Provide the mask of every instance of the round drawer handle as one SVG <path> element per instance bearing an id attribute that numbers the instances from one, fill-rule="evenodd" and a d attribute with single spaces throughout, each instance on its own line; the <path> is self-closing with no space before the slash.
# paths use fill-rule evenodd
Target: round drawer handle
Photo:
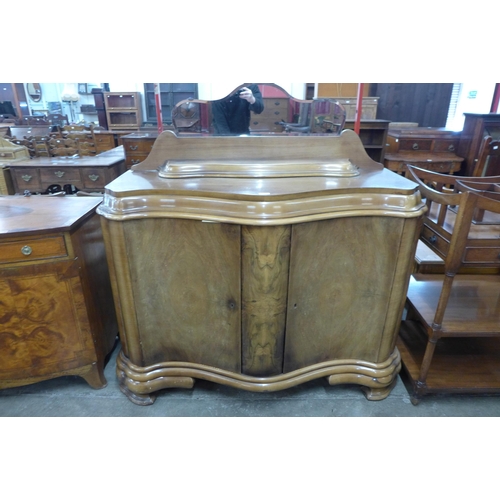
<path id="1" fill-rule="evenodd" d="M 30 175 L 22 175 L 21 177 L 25 182 L 29 182 L 32 178 L 32 176 Z"/>
<path id="2" fill-rule="evenodd" d="M 53 173 L 58 177 L 61 178 L 65 175 L 65 172 L 63 171 L 57 171 Z"/>
<path id="3" fill-rule="evenodd" d="M 93 174 L 89 174 L 88 176 L 90 180 L 94 182 L 98 180 L 99 179 L 99 175 Z"/>
<path id="4" fill-rule="evenodd" d="M 435 244 L 437 241 L 437 237 L 435 235 L 431 235 L 433 236 L 429 237 L 429 241 L 431 244 Z"/>
<path id="5" fill-rule="evenodd" d="M 450 146 L 449 144 L 448 151 L 453 152 L 451 151 L 455 151 L 455 147 L 452 143 Z"/>
<path id="6" fill-rule="evenodd" d="M 27 256 L 31 255 L 32 251 L 32 248 L 29 246 L 27 245 L 22 247 L 21 252 L 23 255 Z"/>
<path id="7" fill-rule="evenodd" d="M 419 147 L 418 143 L 414 143 L 412 147 L 413 150 L 418 150 L 419 148 Z"/>
<path id="8" fill-rule="evenodd" d="M 138 146 L 136 145 L 134 146 L 130 146 L 130 150 L 134 151 L 138 149 Z"/>

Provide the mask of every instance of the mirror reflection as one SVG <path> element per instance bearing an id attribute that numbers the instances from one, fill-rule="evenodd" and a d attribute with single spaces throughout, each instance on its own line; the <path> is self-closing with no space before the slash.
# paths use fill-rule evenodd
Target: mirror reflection
<path id="1" fill-rule="evenodd" d="M 177 135 L 190 134 L 227 135 L 312 134 L 332 134 L 339 135 L 344 128 L 346 113 L 342 105 L 335 100 L 322 98 L 309 100 L 302 100 L 294 98 L 278 85 L 270 83 L 258 84 L 245 83 L 235 88 L 224 98 L 211 101 L 189 99 L 179 102 L 172 111 L 172 121 Z"/>
<path id="2" fill-rule="evenodd" d="M 39 102 L 42 98 L 42 94 L 41 87 L 39 83 L 28 83 L 27 86 L 27 90 L 28 94 L 33 101 L 35 102 Z"/>

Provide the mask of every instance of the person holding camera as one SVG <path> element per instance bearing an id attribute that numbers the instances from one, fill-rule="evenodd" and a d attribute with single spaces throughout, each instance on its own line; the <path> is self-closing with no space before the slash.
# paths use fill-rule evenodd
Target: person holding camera
<path id="1" fill-rule="evenodd" d="M 254 84 L 250 84 L 240 88 L 233 94 L 226 98 L 213 102 L 212 106 L 213 122 L 216 135 L 241 135 L 250 133 L 250 119 L 251 113 L 260 114 L 264 109 L 264 103 L 263 98 L 258 86 Z"/>

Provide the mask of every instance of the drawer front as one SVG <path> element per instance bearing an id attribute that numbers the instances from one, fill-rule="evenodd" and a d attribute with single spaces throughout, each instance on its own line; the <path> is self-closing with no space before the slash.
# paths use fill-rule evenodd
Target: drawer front
<path id="1" fill-rule="evenodd" d="M 399 141 L 399 152 L 404 151 L 430 151 L 432 146 L 432 140 L 422 139 L 403 139 Z"/>
<path id="2" fill-rule="evenodd" d="M 81 168 L 81 175 L 82 181 L 84 188 L 89 189 L 95 189 L 102 190 L 107 183 L 107 169 L 103 168 Z"/>
<path id="3" fill-rule="evenodd" d="M 67 257 L 68 253 L 63 236 L 48 237 L 41 239 L 25 239 L 16 241 L 0 243 L 0 264 L 6 264 L 24 262 L 31 262 L 45 259 Z"/>
<path id="4" fill-rule="evenodd" d="M 448 252 L 449 248 L 449 241 L 445 239 L 428 226 L 424 225 L 421 234 L 421 239 L 427 242 L 430 247 L 442 258 L 444 259 Z"/>
<path id="5" fill-rule="evenodd" d="M 468 246 L 465 251 L 463 262 L 465 264 L 487 264 L 500 267 L 500 244 L 497 246 Z M 449 250 L 449 244 L 448 240 L 444 238 L 429 227 L 424 225 L 421 235 L 422 240 L 426 241 L 434 250 L 434 251 L 444 259 Z"/>
<path id="6" fill-rule="evenodd" d="M 450 173 L 457 172 L 460 168 L 460 162 L 446 161 L 436 161 L 418 162 L 408 161 L 409 164 L 428 170 L 435 172 L 444 173 Z"/>
<path id="7" fill-rule="evenodd" d="M 477 263 L 492 264 L 500 267 L 500 247 L 468 247 L 465 252 L 464 263 Z"/>
<path id="8" fill-rule="evenodd" d="M 129 168 L 140 163 L 146 159 L 148 155 L 146 154 L 131 154 L 127 153 L 126 156 L 125 165 L 126 163 L 126 168 Z"/>
<path id="9" fill-rule="evenodd" d="M 149 154 L 154 144 L 154 140 L 143 140 L 139 139 L 135 140 L 127 139 L 123 139 L 123 145 L 127 156 L 129 152 L 134 153 L 144 153 Z"/>
<path id="10" fill-rule="evenodd" d="M 34 191 L 41 190 L 41 185 L 40 180 L 39 173 L 38 169 L 27 169 L 23 168 L 21 169 L 17 169 L 12 166 L 10 168 L 15 180 L 17 187 L 18 192 L 22 192 L 25 190 Z"/>
<path id="11" fill-rule="evenodd" d="M 94 137 L 94 141 L 96 145 L 103 146 L 109 146 L 111 149 L 115 147 L 115 143 L 113 135 L 95 135 Z"/>
<path id="12" fill-rule="evenodd" d="M 79 169 L 77 168 L 59 167 L 61 168 L 45 168 L 41 169 L 41 177 L 42 183 L 57 184 L 63 184 L 79 182 L 81 181 Z"/>
<path id="13" fill-rule="evenodd" d="M 113 136 L 111 135 L 100 136 L 96 135 L 94 139 L 95 148 L 98 153 L 107 151 L 114 148 L 115 146 L 115 141 Z"/>
<path id="14" fill-rule="evenodd" d="M 288 110 L 289 103 L 288 99 L 270 98 L 265 98 L 264 101 L 264 111 L 269 110 L 274 110 L 278 108 L 284 110 Z"/>
<path id="15" fill-rule="evenodd" d="M 436 140 L 434 146 L 434 151 L 437 152 L 450 152 L 455 153 L 458 149 L 458 140 L 454 140 L 450 139 L 449 140 L 441 139 L 440 140 Z"/>

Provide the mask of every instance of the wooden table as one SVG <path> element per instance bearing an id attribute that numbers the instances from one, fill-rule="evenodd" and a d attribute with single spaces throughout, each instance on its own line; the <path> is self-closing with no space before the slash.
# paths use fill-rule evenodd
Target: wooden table
<path id="1" fill-rule="evenodd" d="M 118 331 L 100 222 L 96 209 L 101 200 L 93 197 L 5 196 L 0 199 L 0 388 L 15 387 L 65 375 L 77 375 L 82 377 L 94 388 L 103 388 L 106 384 L 103 372 L 106 357 L 114 346 Z"/>
<path id="2" fill-rule="evenodd" d="M 94 192 L 102 192 L 105 185 L 120 175 L 125 171 L 125 156 L 123 150 L 123 145 L 95 156 L 69 157 L 39 157 L 17 162 L 7 165 L 11 171 L 15 192 L 21 194 L 27 191 L 34 193 L 44 193 L 51 185 L 58 185 L 61 189 L 66 185 L 74 185 L 78 190 Z"/>
<path id="3" fill-rule="evenodd" d="M 389 171 L 368 157 L 358 136 L 349 129 L 340 135 L 216 137 L 177 137 L 171 132 L 164 132 L 157 139 L 148 158 L 106 186 L 103 204 L 99 208 L 103 225 L 123 346 L 116 365 L 121 390 L 136 404 L 152 404 L 157 390 L 172 387 L 190 388 L 197 378 L 252 391 L 277 391 L 323 376 L 332 384 L 354 383 L 362 386 L 372 401 L 388 397 L 400 368 L 400 355 L 395 345 L 424 209 L 416 184 Z"/>

